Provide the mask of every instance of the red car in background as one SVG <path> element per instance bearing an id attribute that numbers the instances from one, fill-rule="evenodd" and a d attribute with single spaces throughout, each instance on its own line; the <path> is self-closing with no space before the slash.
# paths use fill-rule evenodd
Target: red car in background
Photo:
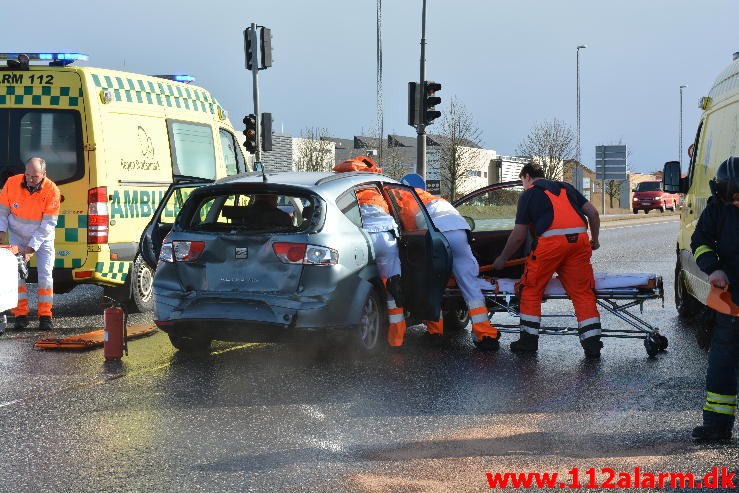
<path id="1" fill-rule="evenodd" d="M 675 211 L 680 205 L 681 200 L 679 194 L 674 194 L 663 191 L 662 181 L 644 181 L 637 184 L 633 191 L 632 206 L 633 213 L 637 214 L 639 210 L 644 210 L 645 214 L 654 209 L 664 212 L 666 210 Z"/>

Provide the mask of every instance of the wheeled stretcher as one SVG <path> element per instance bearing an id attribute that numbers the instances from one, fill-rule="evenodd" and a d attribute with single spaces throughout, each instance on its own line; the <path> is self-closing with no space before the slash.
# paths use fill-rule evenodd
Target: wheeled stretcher
<path id="1" fill-rule="evenodd" d="M 596 302 L 601 309 L 627 323 L 631 328 L 610 328 L 607 320 L 602 323 L 602 337 L 629 338 L 643 339 L 647 354 L 653 356 L 667 348 L 668 344 L 667 338 L 659 333 L 659 329 L 640 316 L 643 312 L 643 304 L 648 300 L 661 299 L 664 308 L 664 290 L 661 276 L 653 274 L 611 274 L 597 273 L 595 277 Z M 514 317 L 519 317 L 519 305 L 515 287 L 518 279 L 498 279 L 490 277 L 480 277 L 481 287 L 490 313 L 504 312 Z M 554 276 L 545 289 L 543 301 L 550 300 L 565 300 L 569 299 L 559 280 Z M 573 327 L 550 326 L 542 323 L 539 334 L 552 335 L 577 335 L 577 329 Z M 506 333 L 519 333 L 519 325 L 504 325 L 493 322 L 493 326 Z M 542 318 L 565 317 L 574 317 L 574 314 L 554 314 L 542 313 Z M 462 296 L 458 289 L 450 285 L 447 290 L 447 296 Z M 638 307 L 639 314 L 632 311 Z"/>

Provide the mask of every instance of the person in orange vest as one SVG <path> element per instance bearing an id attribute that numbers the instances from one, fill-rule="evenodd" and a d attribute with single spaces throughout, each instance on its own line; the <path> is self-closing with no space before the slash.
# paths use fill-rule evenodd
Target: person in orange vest
<path id="1" fill-rule="evenodd" d="M 373 187 L 369 187 L 358 191 L 356 195 L 359 205 L 363 228 L 369 235 L 372 241 L 376 264 L 381 278 L 386 288 L 386 301 L 389 321 L 387 339 L 390 347 L 398 347 L 402 346 L 406 329 L 405 315 L 400 294 L 400 278 L 401 270 L 397 238 L 398 226 L 393 217 L 389 212 L 389 206 L 378 189 Z M 382 173 L 382 168 L 378 167 L 370 157 L 362 156 L 348 159 L 332 168 L 336 172 L 343 172 L 356 171 Z"/>
<path id="2" fill-rule="evenodd" d="M 434 224 L 448 240 L 452 253 L 452 270 L 457 284 L 467 305 L 472 325 L 473 342 L 478 349 L 486 351 L 498 349 L 500 334 L 497 328 L 493 327 L 490 321 L 484 296 L 481 290 L 479 275 L 479 265 L 471 250 L 468 234 L 470 228 L 468 223 L 450 203 L 441 197 L 432 194 L 421 188 L 414 188 L 417 194 L 426 208 Z M 443 334 L 443 317 L 436 321 L 426 321 L 427 337 L 434 343 L 441 343 Z"/>
<path id="3" fill-rule="evenodd" d="M 734 303 L 739 304 L 739 235 L 739 157 L 730 157 L 719 165 L 714 178 L 709 183 L 712 194 L 699 218 L 691 239 L 691 248 L 697 265 L 708 277 L 709 285 L 729 292 Z M 706 399 L 703 408 L 703 424 L 692 429 L 691 438 L 696 442 L 719 442 L 731 439 L 735 420 L 737 400 L 737 371 L 739 364 L 739 317 L 716 311 L 706 375 Z"/>
<path id="4" fill-rule="evenodd" d="M 0 243 L 9 243 L 17 246 L 27 262 L 35 253 L 37 259 L 38 281 L 38 305 L 39 329 L 44 330 L 52 330 L 53 282 L 52 272 L 55 256 L 54 243 L 56 226 L 60 208 L 60 193 L 58 188 L 46 175 L 46 163 L 43 158 L 33 157 L 25 163 L 25 174 L 10 177 L 0 192 Z M 15 318 L 14 329 L 19 330 L 27 329 L 29 312 L 26 279 L 18 278 L 18 306 L 11 310 Z"/>
<path id="5" fill-rule="evenodd" d="M 537 352 L 541 315 L 541 304 L 544 290 L 555 271 L 574 306 L 578 325 L 579 338 L 587 358 L 598 358 L 602 347 L 600 318 L 596 303 L 594 274 L 590 260 L 592 251 L 600 247 L 598 240 L 600 221 L 597 210 L 585 197 L 569 184 L 545 179 L 542 168 L 533 162 L 523 166 L 520 175 L 525 190 L 519 198 L 514 228 L 502 252 L 493 262 L 493 269 L 502 270 L 506 261 L 519 250 L 531 228 L 537 239 L 527 259 L 522 277 L 517 287 L 520 305 L 520 338 L 510 344 L 513 352 Z M 591 237 L 586 233 L 590 224 Z"/>

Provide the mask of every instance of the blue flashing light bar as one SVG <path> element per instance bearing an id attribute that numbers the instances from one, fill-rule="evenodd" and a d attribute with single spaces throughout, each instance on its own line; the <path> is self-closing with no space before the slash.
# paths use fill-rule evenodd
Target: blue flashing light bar
<path id="1" fill-rule="evenodd" d="M 18 60 L 19 56 L 24 55 L 28 56 L 29 61 L 56 62 L 60 64 L 67 65 L 76 61 L 87 61 L 89 57 L 85 54 L 69 52 L 45 52 L 41 53 L 0 53 L 0 60 Z"/>
<path id="2" fill-rule="evenodd" d="M 156 77 L 174 81 L 178 82 L 189 83 L 194 82 L 196 79 L 192 76 L 185 74 L 162 74 L 153 76 Z"/>

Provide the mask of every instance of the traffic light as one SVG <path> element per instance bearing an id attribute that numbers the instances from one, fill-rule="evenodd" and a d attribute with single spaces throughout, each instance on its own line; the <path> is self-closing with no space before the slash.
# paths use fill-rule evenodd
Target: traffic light
<path id="1" fill-rule="evenodd" d="M 261 63 L 259 68 L 264 69 L 272 66 L 272 38 L 271 29 L 265 27 L 261 27 L 260 34 L 261 48 L 260 59 Z"/>
<path id="2" fill-rule="evenodd" d="M 419 122 L 418 113 L 418 109 L 420 102 L 420 96 L 418 88 L 418 84 L 415 82 L 408 82 L 408 125 L 415 127 Z"/>
<path id="3" fill-rule="evenodd" d="M 250 114 L 244 117 L 243 122 L 245 125 L 245 129 L 243 133 L 246 138 L 244 145 L 246 150 L 251 153 L 255 153 L 257 148 L 256 145 L 256 126 L 257 122 L 255 114 Z"/>
<path id="4" fill-rule="evenodd" d="M 262 149 L 264 151 L 270 151 L 273 149 L 272 144 L 272 123 L 273 121 L 271 113 L 261 113 L 261 127 Z"/>
<path id="5" fill-rule="evenodd" d="M 255 56 L 254 52 L 256 49 L 255 43 L 253 43 L 253 36 L 254 32 L 251 28 L 246 28 L 243 33 L 244 37 L 245 65 L 248 70 L 252 70 L 252 68 Z"/>
<path id="6" fill-rule="evenodd" d="M 423 102 L 423 121 L 424 125 L 428 125 L 441 115 L 441 112 L 435 109 L 435 106 L 441 103 L 441 98 L 434 95 L 436 92 L 441 90 L 441 84 L 433 81 L 424 81 Z"/>

